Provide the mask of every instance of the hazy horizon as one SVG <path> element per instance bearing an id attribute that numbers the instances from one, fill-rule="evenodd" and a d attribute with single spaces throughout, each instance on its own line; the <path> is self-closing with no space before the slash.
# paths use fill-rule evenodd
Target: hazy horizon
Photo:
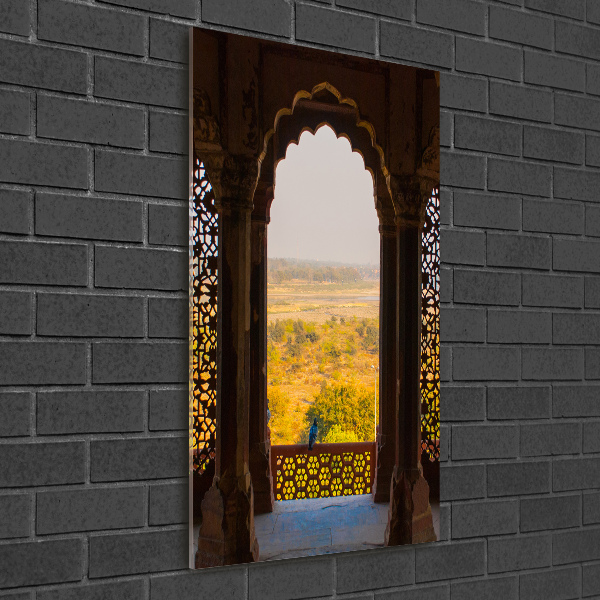
<path id="1" fill-rule="evenodd" d="M 379 264 L 379 243 L 378 220 L 375 208 L 372 176 L 366 171 L 362 157 L 351 149 L 350 143 L 344 138 L 337 139 L 332 129 L 326 126 L 320 128 L 315 135 L 305 131 L 300 137 L 298 145 L 290 143 L 285 159 L 278 164 L 275 175 L 275 196 L 271 209 L 271 220 L 268 230 L 268 257 L 368 265 Z"/>

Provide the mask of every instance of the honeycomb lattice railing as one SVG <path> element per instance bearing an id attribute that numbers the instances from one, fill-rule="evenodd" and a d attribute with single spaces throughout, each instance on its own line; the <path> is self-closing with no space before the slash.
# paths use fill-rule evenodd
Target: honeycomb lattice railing
<path id="1" fill-rule="evenodd" d="M 271 445 L 271 463 L 275 500 L 292 500 L 366 494 L 371 493 L 376 459 L 375 442 L 361 442 L 357 443 L 330 443 L 316 444 L 310 452 L 307 445 Z"/>

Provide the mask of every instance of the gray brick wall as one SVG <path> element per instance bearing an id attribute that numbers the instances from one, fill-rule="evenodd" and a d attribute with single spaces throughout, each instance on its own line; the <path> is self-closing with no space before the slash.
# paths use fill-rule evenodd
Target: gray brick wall
<path id="1" fill-rule="evenodd" d="M 600 597 L 600 135 L 600 5 L 591 0 L 1 0 L 0 11 L 0 488 L 0 597 L 23 600 L 222 598 L 241 600 L 331 599 L 376 600 L 562 599 Z M 194 572 L 187 570 L 186 386 L 187 378 L 187 27 L 200 25 L 441 70 L 442 144 L 442 417 L 448 450 L 441 472 L 443 541 L 434 544 Z"/>

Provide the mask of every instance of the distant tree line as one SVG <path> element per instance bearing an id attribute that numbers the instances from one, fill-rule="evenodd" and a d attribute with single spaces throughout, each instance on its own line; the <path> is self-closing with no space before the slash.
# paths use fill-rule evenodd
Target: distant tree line
<path id="1" fill-rule="evenodd" d="M 268 283 L 282 283 L 294 280 L 299 280 L 314 283 L 350 283 L 368 279 L 379 279 L 379 268 L 365 265 L 349 266 L 340 266 L 303 261 L 298 262 L 288 259 L 277 259 L 268 259 Z"/>

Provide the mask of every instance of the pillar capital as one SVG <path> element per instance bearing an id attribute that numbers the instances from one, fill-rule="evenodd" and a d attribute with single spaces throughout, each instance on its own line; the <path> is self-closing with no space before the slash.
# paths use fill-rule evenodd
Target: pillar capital
<path id="1" fill-rule="evenodd" d="M 396 213 L 395 222 L 399 228 L 413 227 L 422 228 L 425 222 L 426 214 L 426 209 L 429 198 L 435 185 L 435 181 L 428 177 L 413 176 L 409 177 L 390 175 L 390 182 L 394 204 L 396 209 Z"/>

